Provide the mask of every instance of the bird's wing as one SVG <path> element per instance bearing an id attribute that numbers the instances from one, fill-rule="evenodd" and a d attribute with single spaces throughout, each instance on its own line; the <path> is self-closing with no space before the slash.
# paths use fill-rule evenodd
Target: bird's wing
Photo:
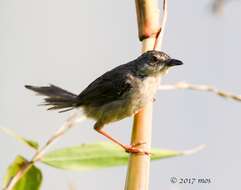
<path id="1" fill-rule="evenodd" d="M 129 73 L 124 70 L 113 70 L 104 74 L 91 83 L 88 87 L 81 92 L 78 97 L 79 101 L 79 105 L 83 105 L 100 106 L 110 102 L 122 99 L 124 94 L 132 88 L 132 86 L 128 81 L 128 74 Z"/>

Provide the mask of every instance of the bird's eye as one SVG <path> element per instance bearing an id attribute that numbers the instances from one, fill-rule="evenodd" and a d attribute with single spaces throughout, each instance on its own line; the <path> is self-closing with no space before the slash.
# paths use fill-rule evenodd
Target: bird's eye
<path id="1" fill-rule="evenodd" d="M 153 62 L 157 62 L 158 60 L 159 59 L 155 56 L 153 56 L 152 59 Z"/>

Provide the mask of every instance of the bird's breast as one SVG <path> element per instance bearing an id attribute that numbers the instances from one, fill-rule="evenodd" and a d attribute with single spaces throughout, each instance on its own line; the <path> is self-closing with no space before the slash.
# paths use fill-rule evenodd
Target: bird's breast
<path id="1" fill-rule="evenodd" d="M 153 101 L 154 96 L 156 92 L 160 82 L 160 77 L 158 76 L 151 76 L 143 79 L 132 78 L 134 79 L 132 81 L 131 79 L 132 87 L 133 87 L 129 95 L 129 108 L 130 112 L 134 112 L 132 114 L 137 112 L 147 104 L 148 102 Z"/>

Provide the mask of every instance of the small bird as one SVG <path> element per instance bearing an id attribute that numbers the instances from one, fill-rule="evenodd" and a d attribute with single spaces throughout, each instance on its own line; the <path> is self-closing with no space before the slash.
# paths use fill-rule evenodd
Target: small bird
<path id="1" fill-rule="evenodd" d="M 54 85 L 39 87 L 35 86 L 25 85 L 26 88 L 36 92 L 40 95 L 46 96 L 44 105 L 50 106 L 47 110 L 60 110 L 60 112 L 70 111 L 69 110 L 82 108 L 84 113 L 87 117 L 95 120 L 94 129 L 98 132 L 125 149 L 128 153 L 148 153 L 138 148 L 134 145 L 126 145 L 121 143 L 105 132 L 102 128 L 107 124 L 120 120 L 138 113 L 146 104 L 153 100 L 161 79 L 163 75 L 165 75 L 170 67 L 184 64 L 180 61 L 172 58 L 163 52 L 152 50 L 144 53 L 134 60 L 119 66 L 105 73 L 95 80 L 78 95 L 74 94 Z"/>

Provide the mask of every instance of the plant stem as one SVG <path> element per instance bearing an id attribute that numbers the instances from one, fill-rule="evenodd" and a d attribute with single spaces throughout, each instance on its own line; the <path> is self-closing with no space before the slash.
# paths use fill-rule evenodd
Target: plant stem
<path id="1" fill-rule="evenodd" d="M 161 28 L 159 22 L 159 12 L 157 0 L 136 0 L 136 6 L 137 18 L 138 24 L 139 38 L 142 42 L 142 53 L 149 50 L 161 48 L 162 39 L 163 35 L 163 29 L 165 25 L 167 13 L 164 11 Z M 126 179 L 125 190 L 148 190 L 149 182 L 149 174 L 150 160 L 150 156 L 142 154 L 130 154 L 128 168 Z M 149 151 L 151 147 L 152 116 L 152 103 L 148 103 L 140 112 L 135 115 L 134 120 L 132 135 L 131 144 L 141 144 L 137 147 L 146 150 L 144 151 Z M 164 0 L 163 9 L 165 10 L 167 5 L 165 0 Z"/>
<path id="2" fill-rule="evenodd" d="M 170 85 L 164 84 L 163 84 L 159 86 L 159 90 L 170 90 L 185 89 L 199 91 L 201 91 L 213 93 L 219 96 L 224 98 L 233 100 L 241 102 L 241 95 L 237 95 L 233 93 L 228 92 L 223 90 L 217 89 L 217 88 L 210 85 L 198 84 L 200 85 L 194 84 L 183 82 L 179 82 L 175 84 L 168 84 Z"/>
<path id="3" fill-rule="evenodd" d="M 65 124 L 54 133 L 41 149 L 37 150 L 33 157 L 32 157 L 31 161 L 25 163 L 12 179 L 11 179 L 7 185 L 3 190 L 9 190 L 13 189 L 16 184 L 24 175 L 33 165 L 33 164 L 41 159 L 49 146 L 53 144 L 58 139 L 61 137 L 78 122 L 86 118 L 84 117 L 77 119 L 78 114 L 79 113 L 75 112 L 66 120 Z"/>

